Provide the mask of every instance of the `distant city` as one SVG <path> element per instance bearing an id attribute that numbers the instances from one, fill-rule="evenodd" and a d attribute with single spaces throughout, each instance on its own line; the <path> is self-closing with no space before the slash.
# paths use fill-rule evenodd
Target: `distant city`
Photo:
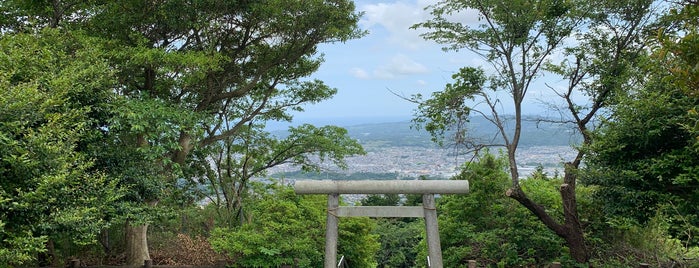
<path id="1" fill-rule="evenodd" d="M 351 137 L 357 139 L 367 151 L 366 155 L 350 157 L 346 159 L 349 168 L 343 170 L 329 164 L 322 164 L 322 172 L 307 174 L 300 172 L 298 167 L 290 165 L 279 165 L 268 172 L 271 177 L 290 180 L 299 179 L 416 179 L 420 177 L 446 179 L 457 173 L 462 165 L 472 160 L 473 154 L 465 154 L 450 146 L 440 147 L 432 142 L 428 133 L 423 130 L 418 130 L 408 121 L 401 122 L 377 123 L 344 126 Z M 546 173 L 552 176 L 557 173 L 561 173 L 563 162 L 572 160 L 576 152 L 571 145 L 577 144 L 581 138 L 567 130 L 565 126 L 548 124 L 544 125 L 532 122 L 524 122 L 522 139 L 517 153 L 521 176 L 527 176 L 539 166 L 543 167 Z M 491 140 L 496 129 L 483 119 L 471 119 L 472 136 L 482 139 Z M 286 131 L 274 131 L 275 135 L 284 136 Z M 495 148 L 490 151 L 496 154 L 502 149 Z"/>
<path id="2" fill-rule="evenodd" d="M 378 179 L 386 179 L 384 174 L 395 174 L 395 179 L 416 179 L 420 177 L 447 179 L 456 174 L 460 167 L 472 159 L 472 155 L 454 155 L 452 150 L 448 149 L 404 146 L 405 147 L 387 147 L 372 149 L 366 155 L 350 157 L 346 159 L 348 166 L 346 170 L 330 165 L 323 165 L 323 170 L 320 174 L 300 175 L 299 168 L 288 164 L 278 166 L 271 169 L 269 173 L 272 177 L 290 179 L 306 178 L 331 179 L 347 179 L 332 177 L 341 174 L 348 176 L 354 173 L 376 174 Z M 535 146 L 521 149 L 517 152 L 521 176 L 529 176 L 538 166 L 542 166 L 547 174 L 552 175 L 562 171 L 562 163 L 571 160 L 575 155 L 576 151 L 569 146 Z"/>

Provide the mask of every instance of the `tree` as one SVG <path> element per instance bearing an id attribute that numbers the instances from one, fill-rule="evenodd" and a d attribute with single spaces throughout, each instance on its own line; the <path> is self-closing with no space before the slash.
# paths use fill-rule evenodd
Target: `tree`
<path id="1" fill-rule="evenodd" d="M 441 197 L 438 203 L 440 230 L 445 259 L 445 266 L 452 267 L 467 266 L 467 260 L 475 259 L 480 263 L 505 267 L 524 266 L 541 266 L 557 259 L 561 253 L 562 240 L 552 233 L 529 212 L 515 201 L 501 194 L 510 184 L 507 172 L 507 159 L 503 156 L 497 157 L 487 152 L 476 161 L 463 166 L 461 172 L 451 179 L 467 180 L 475 186 L 469 194 L 463 196 L 453 195 Z M 547 186 L 560 180 L 542 175 L 529 177 L 522 182 L 522 187 L 528 191 L 534 200 L 547 206 L 555 205 L 556 193 L 551 189 L 541 188 L 538 193 L 531 190 L 535 187 Z M 558 219 L 562 215 L 553 215 Z"/>
<path id="2" fill-rule="evenodd" d="M 564 225 L 581 231 L 582 223 L 579 218 L 576 190 L 581 164 L 588 155 L 585 147 L 595 141 L 591 133 L 605 122 L 597 119 L 603 118 L 608 110 L 642 81 L 638 71 L 639 65 L 644 57 L 646 44 L 643 39 L 643 33 L 651 22 L 653 14 L 653 1 L 601 1 L 594 3 L 595 7 L 589 14 L 589 19 L 585 25 L 590 28 L 577 37 L 583 42 L 574 47 L 567 48 L 564 54 L 568 55 L 569 59 L 562 61 L 557 67 L 552 64 L 546 66 L 548 70 L 563 77 L 568 84 L 565 90 L 555 90 L 555 93 L 566 103 L 559 109 L 554 109 L 562 116 L 558 123 L 569 124 L 582 135 L 582 143 L 578 145 L 578 152 L 574 158 L 563 165 L 565 170 L 561 187 L 561 194 L 563 203 Z M 584 103 L 574 101 L 576 93 L 587 97 Z M 571 255 L 579 262 L 582 256 L 576 256 L 576 251 L 571 246 Z M 578 243 L 585 243 L 584 238 L 576 231 L 573 239 L 583 239 Z"/>
<path id="3" fill-rule="evenodd" d="M 251 198 L 257 199 L 257 202 L 250 202 L 250 216 L 248 221 L 240 226 L 232 228 L 218 228 L 214 230 L 210 239 L 213 248 L 228 255 L 236 260 L 235 266 L 246 267 L 260 267 L 290 265 L 295 263 L 301 267 L 322 267 L 323 259 L 326 199 L 322 196 L 297 196 L 291 187 L 277 184 L 273 184 L 256 188 Z M 374 224 L 369 218 L 353 218 L 341 221 L 340 226 L 340 241 L 338 250 L 349 260 L 351 265 L 361 267 L 371 267 L 374 262 L 374 255 L 379 246 L 375 235 L 370 234 Z"/>
<path id="4" fill-rule="evenodd" d="M 110 148 L 101 167 L 136 185 L 131 201 L 143 210 L 174 197 L 172 193 L 187 192 L 182 181 L 192 181 L 201 176 L 193 171 L 205 168 L 192 166 L 195 152 L 226 140 L 242 140 L 247 134 L 263 132 L 263 123 L 269 120 L 292 120 L 289 111 L 302 111 L 302 104 L 315 103 L 329 98 L 337 91 L 319 81 L 303 79 L 315 71 L 322 62 L 322 56 L 317 55 L 317 46 L 323 43 L 349 40 L 363 35 L 357 28 L 358 17 L 352 1 L 284 1 L 280 0 L 219 2 L 170 0 L 154 2 L 134 1 L 56 1 L 52 3 L 17 1 L 4 2 L 0 8 L 7 17 L 2 20 L 3 32 L 9 34 L 52 27 L 73 31 L 84 31 L 92 36 L 102 38 L 105 49 L 110 52 L 109 63 L 115 72 L 119 84 L 114 91 L 119 95 L 113 103 L 115 110 L 104 135 L 112 138 L 104 144 Z M 128 264 L 139 265 L 149 257 L 146 240 L 148 218 L 133 213 L 127 222 L 128 242 Z M 135 162 L 122 157 L 132 152 L 137 156 Z M 150 168 L 142 172 L 138 169 L 145 166 Z M 120 165 L 109 166 L 113 161 Z M 223 130 L 228 123 L 232 127 Z"/>
<path id="5" fill-rule="evenodd" d="M 341 220 L 338 227 L 339 240 L 338 243 L 338 252 L 344 256 L 348 266 L 357 267 L 377 267 L 376 257 L 380 247 L 378 239 L 379 236 L 374 233 L 374 229 L 376 229 L 376 222 L 366 216 L 361 218 L 350 218 Z"/>
<path id="6" fill-rule="evenodd" d="M 696 98 L 699 93 L 699 72 L 691 66 L 697 66 L 697 49 L 699 40 L 698 35 L 697 28 L 699 24 L 696 20 L 699 15 L 699 5 L 696 1 L 686 0 L 680 2 L 667 14 L 661 18 L 661 24 L 658 32 L 658 36 L 656 36 L 658 47 L 653 54 L 662 66 L 665 66 L 664 72 L 667 74 L 667 78 L 669 80 L 691 98 Z M 689 121 L 686 125 L 694 134 L 697 139 L 697 145 L 699 145 L 699 107 L 693 107 L 689 110 L 690 116 Z"/>
<path id="7" fill-rule="evenodd" d="M 322 266 L 323 231 L 322 224 L 324 216 L 323 209 L 323 201 L 318 196 L 298 197 L 287 186 L 275 186 L 270 189 L 263 188 L 255 191 L 255 193 L 251 198 L 257 199 L 257 202 L 250 202 L 250 220 L 236 228 L 215 228 L 210 239 L 212 246 L 216 251 L 224 253 L 236 260 L 235 264 L 241 267 L 256 267 L 290 265 L 296 262 L 302 266 Z"/>
<path id="8" fill-rule="evenodd" d="M 424 222 L 415 218 L 378 218 L 373 220 L 378 224 L 372 233 L 378 236 L 381 247 L 376 253 L 375 260 L 379 267 L 415 267 L 417 263 L 418 245 L 423 236 L 424 228 Z M 414 206 L 419 204 L 414 202 L 418 200 L 422 203 L 422 195 L 414 194 L 407 195 L 393 194 L 371 194 L 361 200 L 361 206 L 400 206 L 405 205 Z"/>
<path id="9" fill-rule="evenodd" d="M 643 83 L 628 95 L 623 97 L 618 104 L 610 108 L 610 116 L 603 127 L 591 134 L 595 136 L 589 148 L 591 152 L 588 162 L 589 174 L 585 174 L 585 183 L 602 187 L 597 196 L 604 202 L 605 213 L 611 216 L 609 222 L 631 222 L 646 224 L 660 212 L 667 215 L 674 223 L 670 229 L 670 234 L 682 240 L 685 247 L 696 246 L 698 242 L 694 234 L 699 230 L 699 215 L 695 205 L 699 199 L 697 170 L 699 153 L 696 146 L 696 138 L 692 124 L 695 114 L 691 112 L 699 105 L 699 101 L 692 93 L 696 76 L 692 71 L 696 59 L 685 56 L 695 49 L 684 42 L 692 42 L 691 31 L 684 37 L 672 37 L 674 25 L 682 25 L 680 18 L 674 16 L 685 12 L 674 11 L 659 21 L 661 35 L 657 36 L 660 46 L 656 46 L 641 69 L 644 75 Z M 686 3 L 683 9 L 688 12 L 697 7 Z"/>
<path id="10" fill-rule="evenodd" d="M 602 186 L 597 195 L 604 203 L 605 214 L 610 215 L 610 222 L 617 222 L 621 219 L 625 218 L 644 225 L 660 210 L 672 216 L 677 225 L 670 230 L 672 235 L 681 239 L 688 245 L 697 245 L 695 234 L 699 225 L 698 211 L 695 204 L 699 201 L 699 179 L 697 175 L 699 152 L 694 146 L 694 137 L 683 125 L 689 118 L 688 110 L 698 104 L 696 99 L 688 98 L 681 90 L 661 81 L 662 74 L 653 81 L 648 81 L 643 89 L 614 107 L 612 119 L 595 133 L 595 140 L 590 147 L 592 153 L 588 162 L 589 173 L 583 183 Z"/>
<path id="11" fill-rule="evenodd" d="M 424 230 L 424 221 L 418 220 L 407 221 L 398 219 L 384 218 L 375 219 L 377 226 L 372 232 L 379 237 L 380 247 L 375 256 L 377 267 L 416 267 L 418 263 L 418 255 L 420 242 L 423 236 Z"/>
<path id="12" fill-rule="evenodd" d="M 401 195 L 397 194 L 372 194 L 368 195 L 360 201 L 362 206 L 398 206 L 402 205 L 401 199 Z"/>
<path id="13" fill-rule="evenodd" d="M 584 232 L 578 215 L 576 196 L 577 170 L 584 156 L 583 150 L 571 161 L 565 164 L 565 177 L 560 189 L 564 217 L 561 223 L 551 216 L 544 206 L 535 202 L 523 191 L 520 183 L 516 152 L 521 137 L 522 107 L 535 80 L 549 71 L 562 75 L 569 81 L 566 90 L 556 92 L 564 101 L 564 109 L 553 108 L 561 113 L 561 120 L 552 121 L 570 123 L 586 137 L 595 115 L 610 102 L 614 92 L 619 91 L 628 65 L 638 51 L 637 38 L 642 25 L 647 21 L 650 2 L 588 1 L 478 1 L 444 1 L 432 7 L 433 19 L 413 26 L 431 29 L 424 37 L 448 45 L 445 49 L 452 50 L 467 49 L 483 57 L 492 68 L 493 74 L 489 76 L 481 68 L 465 67 L 454 75 L 454 83 L 447 84 L 444 91 L 434 93 L 431 99 L 424 102 L 419 94 L 413 100 L 419 103 L 414 122 L 423 126 L 439 139 L 446 133 L 455 133 L 455 142 L 477 150 L 491 146 L 504 146 L 507 152 L 511 187 L 505 192 L 534 214 L 550 229 L 565 240 L 574 259 L 582 263 L 587 262 L 590 256 L 585 244 Z M 473 113 L 483 116 L 498 127 L 497 137 L 501 137 L 503 144 L 484 143 L 468 139 L 465 133 L 468 117 Z M 468 9 L 476 10 L 479 14 L 479 26 L 450 21 L 450 15 Z M 561 67 L 550 63 L 552 56 L 563 48 L 563 42 L 570 38 L 576 39 L 582 45 L 564 50 L 564 54 L 574 62 L 564 61 Z M 499 108 L 503 101 L 496 96 L 499 91 L 507 92 L 512 101 L 513 117 L 505 116 Z M 591 99 L 589 103 L 581 105 L 574 102 L 575 92 L 581 92 Z M 579 29 L 589 29 L 581 34 Z M 481 102 L 485 109 L 477 107 Z"/>
<path id="14" fill-rule="evenodd" d="M 109 225 L 108 214 L 113 211 L 123 192 L 117 185 L 117 180 L 93 169 L 94 162 L 84 149 L 101 134 L 92 126 L 98 123 L 94 114 L 99 114 L 101 101 L 116 83 L 102 52 L 96 45 L 95 40 L 80 34 L 66 35 L 56 30 L 44 30 L 34 34 L 22 34 L 0 39 L 0 148 L 0 175 L 3 179 L 0 185 L 0 262 L 11 265 L 36 265 L 37 253 L 42 253 L 38 266 L 59 265 L 57 249 L 54 242 L 66 237 L 65 243 L 82 245 L 94 243 L 101 228 Z"/>
<path id="15" fill-rule="evenodd" d="M 210 155 L 206 154 L 200 160 L 214 165 L 202 164 L 198 166 L 206 167 L 205 176 L 212 191 L 209 196 L 216 206 L 219 217 L 230 226 L 236 225 L 235 218 L 241 223 L 245 222 L 245 214 L 243 208 L 243 201 L 250 191 L 248 184 L 252 178 L 264 177 L 267 169 L 285 163 L 300 166 L 304 172 L 315 172 L 320 170 L 319 162 L 330 160 L 340 167 L 347 167 L 342 158 L 348 155 L 363 154 L 364 150 L 357 142 L 349 137 L 346 130 L 335 126 L 315 127 L 311 125 L 305 124 L 297 127 L 291 127 L 286 138 L 280 139 L 254 129 L 245 129 L 247 133 L 239 137 L 226 139 L 213 148 L 214 154 Z M 319 158 L 310 158 L 311 154 L 315 155 Z"/>

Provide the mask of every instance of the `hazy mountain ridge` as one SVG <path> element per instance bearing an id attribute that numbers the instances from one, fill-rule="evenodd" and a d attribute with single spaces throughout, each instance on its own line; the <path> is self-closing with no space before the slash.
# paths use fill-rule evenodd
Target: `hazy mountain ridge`
<path id="1" fill-rule="evenodd" d="M 344 126 L 350 136 L 358 140 L 365 146 L 403 146 L 436 147 L 435 143 L 431 141 L 431 137 L 429 133 L 423 129 L 417 129 L 413 123 L 408 121 L 397 122 L 375 123 Z M 568 146 L 580 143 L 580 135 L 572 131 L 571 129 L 564 125 L 548 123 L 540 123 L 533 119 L 522 122 L 522 134 L 519 146 L 522 147 L 545 146 Z M 502 137 L 498 135 L 496 137 L 497 129 L 493 124 L 482 117 L 473 117 L 467 127 L 469 136 L 485 143 L 502 143 Z M 445 138 L 449 139 L 450 135 L 446 133 Z M 449 140 L 445 140 L 444 144 L 449 144 Z M 508 132 L 513 131 L 508 125 Z"/>

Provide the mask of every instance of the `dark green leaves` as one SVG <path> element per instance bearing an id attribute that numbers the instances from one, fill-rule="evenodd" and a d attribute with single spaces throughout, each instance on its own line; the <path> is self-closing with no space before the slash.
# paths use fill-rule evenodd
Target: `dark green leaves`
<path id="1" fill-rule="evenodd" d="M 585 183 L 602 186 L 599 196 L 606 200 L 604 208 L 609 215 L 631 218 L 640 223 L 644 223 L 655 215 L 659 209 L 666 209 L 669 203 L 674 207 L 668 214 L 674 217 L 684 217 L 697 214 L 695 203 L 699 201 L 699 177 L 697 173 L 699 154 L 694 145 L 693 134 L 682 125 L 689 120 L 687 111 L 698 104 L 696 99 L 688 97 L 672 84 L 657 81 L 663 79 L 663 75 L 650 73 L 649 82 L 631 97 L 625 99 L 615 107 L 612 119 L 596 133 L 595 140 L 590 149 L 592 153 L 589 159 L 589 167 L 593 173 L 586 175 Z M 690 223 L 697 225 L 696 217 L 690 216 Z"/>
<path id="2" fill-rule="evenodd" d="M 478 260 L 479 265 L 507 267 L 534 265 L 542 266 L 551 259 L 559 256 L 562 242 L 556 235 L 550 232 L 538 220 L 515 201 L 503 195 L 510 185 L 508 177 L 506 159 L 502 156 L 498 157 L 486 152 L 479 160 L 463 167 L 458 175 L 451 179 L 467 180 L 475 186 L 469 195 L 447 195 L 439 199 L 439 220 L 445 267 L 467 266 L 466 261 L 472 259 Z M 560 200 L 555 200 L 558 195 L 553 189 L 537 186 L 543 184 L 552 184 L 553 182 L 538 178 L 530 178 L 522 181 L 523 187 L 538 188 L 531 194 L 534 199 L 547 207 L 552 207 Z"/>
<path id="3" fill-rule="evenodd" d="M 99 135 L 99 118 L 95 117 L 102 109 L 100 101 L 109 95 L 104 93 L 113 88 L 114 79 L 100 52 L 92 46 L 94 40 L 81 35 L 65 36 L 54 30 L 46 30 L 36 34 L 19 34 L 10 38 L 0 39 L 0 58 L 8 59 L 0 63 L 0 158 L 0 240 L 0 262 L 8 264 L 30 263 L 37 253 L 44 250 L 41 245 L 48 240 L 64 235 L 72 237 L 71 243 L 83 245 L 93 243 L 99 230 L 107 225 L 105 218 L 123 193 L 114 179 L 94 170 L 94 161 L 84 150 L 87 143 Z"/>
<path id="4" fill-rule="evenodd" d="M 449 45 L 446 49 L 458 50 L 464 48 L 474 51 L 493 59 L 508 53 L 513 47 L 523 46 L 536 47 L 546 43 L 550 46 L 555 46 L 561 39 L 569 34 L 575 24 L 574 20 L 570 18 L 572 6 L 571 1 L 532 1 L 528 0 L 508 1 L 476 1 L 460 0 L 458 1 L 444 1 L 430 7 L 434 18 L 426 22 L 416 24 L 413 28 L 427 28 L 433 31 L 423 35 L 427 39 L 431 39 L 443 44 Z M 450 16 L 468 9 L 478 10 L 479 15 L 477 25 L 471 25 L 461 22 L 450 21 Z M 543 40 L 539 37 L 547 37 Z"/>
<path id="5" fill-rule="evenodd" d="M 251 220 L 236 228 L 221 228 L 215 229 L 210 240 L 213 248 L 232 257 L 238 258 L 235 267 L 260 267 L 290 265 L 297 262 L 300 267 L 322 267 L 324 242 L 324 225 L 326 214 L 326 199 L 322 196 L 296 196 L 290 186 L 269 185 L 257 188 L 251 200 L 246 201 L 250 204 L 248 212 Z M 339 241 L 338 254 L 343 255 L 358 267 L 371 267 L 375 265 L 373 258 L 375 253 L 378 249 L 377 237 L 369 232 L 374 228 L 374 223 L 367 218 L 348 218 L 341 221 L 339 229 Z"/>
<path id="6" fill-rule="evenodd" d="M 424 127 L 427 131 L 431 133 L 435 142 L 442 143 L 444 138 L 444 133 L 449 133 L 456 132 L 456 135 L 462 135 L 469 116 L 471 111 L 472 101 L 475 97 L 485 94 L 483 88 L 486 81 L 486 77 L 481 69 L 466 67 L 468 68 L 461 68 L 459 73 L 454 74 L 452 77 L 455 81 L 446 85 L 444 90 L 433 93 L 430 99 L 423 101 L 421 95 L 413 96 L 413 100 L 419 104 L 413 120 L 417 127 Z"/>

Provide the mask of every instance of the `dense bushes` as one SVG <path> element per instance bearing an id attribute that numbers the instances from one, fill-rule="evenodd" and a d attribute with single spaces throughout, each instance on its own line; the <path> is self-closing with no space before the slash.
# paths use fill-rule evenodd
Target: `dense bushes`
<path id="1" fill-rule="evenodd" d="M 504 194 L 509 186 L 509 177 L 506 172 L 506 160 L 487 154 L 478 162 L 469 164 L 453 179 L 468 180 L 473 185 L 472 190 L 468 195 L 451 195 L 440 198 L 438 208 L 440 229 L 445 267 L 457 267 L 467 264 L 467 260 L 477 260 L 482 264 L 510 267 L 524 265 L 532 265 L 541 266 L 562 256 L 562 240 L 557 237 L 535 218 L 531 213 Z M 531 178 L 526 181 L 541 180 L 546 178 Z"/>
<path id="2" fill-rule="evenodd" d="M 214 249 L 231 257 L 235 262 L 236 267 L 277 267 L 283 265 L 297 264 L 301 267 L 321 267 L 323 263 L 326 200 L 324 196 L 297 196 L 289 186 L 268 185 L 261 188 L 248 204 L 247 215 L 247 221 L 239 227 L 229 228 L 217 228 L 212 232 L 210 240 Z M 338 245 L 338 252 L 344 255 L 355 267 L 370 267 L 375 264 L 373 257 L 379 246 L 375 236 L 370 234 L 375 224 L 367 218 L 352 218 L 340 220 L 340 241 Z"/>

